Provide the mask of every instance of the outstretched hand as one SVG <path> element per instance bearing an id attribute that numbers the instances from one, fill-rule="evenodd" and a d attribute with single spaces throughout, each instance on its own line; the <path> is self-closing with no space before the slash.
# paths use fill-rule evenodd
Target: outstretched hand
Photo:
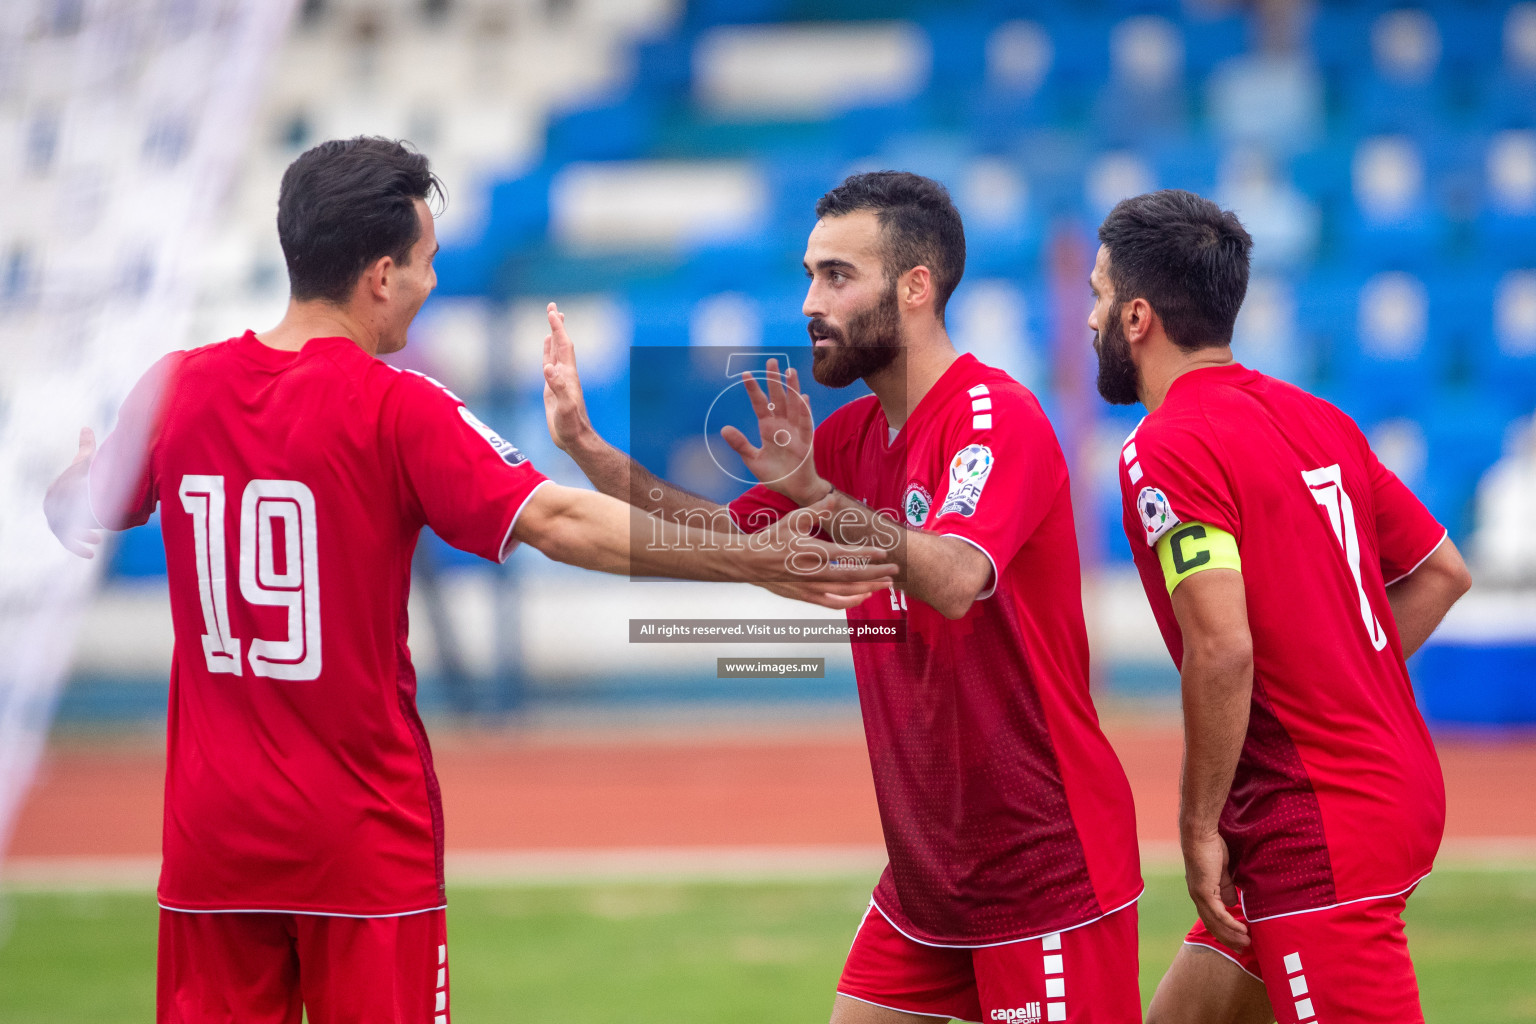
<path id="1" fill-rule="evenodd" d="M 740 457 L 756 478 L 767 487 L 790 498 L 803 506 L 825 497 L 831 488 L 817 473 L 813 452 L 814 421 L 808 401 L 799 388 L 797 371 L 791 368 L 781 376 L 777 359 L 768 359 L 766 366 L 767 393 L 750 373 L 743 373 L 743 382 L 757 418 L 761 446 L 753 446 L 741 431 L 733 426 L 722 427 L 721 436 Z"/>
<path id="2" fill-rule="evenodd" d="M 81 430 L 77 452 L 72 462 L 49 487 L 44 499 L 44 513 L 50 529 L 69 552 L 88 560 L 94 557 L 95 549 L 101 542 L 101 532 L 89 508 L 87 477 L 96 449 L 94 433 L 88 426 Z"/>
<path id="3" fill-rule="evenodd" d="M 552 439 L 561 450 L 568 452 L 593 433 L 575 360 L 574 344 L 565 329 L 563 315 L 552 301 L 546 308 L 551 333 L 545 337 L 543 345 L 544 402 L 548 427 Z"/>

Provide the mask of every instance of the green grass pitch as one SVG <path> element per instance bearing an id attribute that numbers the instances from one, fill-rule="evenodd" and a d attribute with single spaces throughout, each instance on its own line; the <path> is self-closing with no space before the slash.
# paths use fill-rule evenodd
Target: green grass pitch
<path id="1" fill-rule="evenodd" d="M 837 973 L 868 895 L 869 880 L 767 883 L 655 883 L 451 888 L 449 916 L 453 1019 L 459 1023 L 583 1021 L 589 1024 L 667 1022 L 813 1022 L 826 1020 Z M 0 1020 L 10 1024 L 112 1024 L 153 1020 L 156 908 L 148 893 L 26 893 L 0 896 Z M 1443 870 L 1431 877 L 1409 903 L 1408 928 L 1429 1022 L 1499 1024 L 1536 1020 L 1536 870 L 1483 871 Z M 1153 873 L 1141 905 L 1142 987 L 1147 999 L 1193 917 L 1180 878 Z"/>

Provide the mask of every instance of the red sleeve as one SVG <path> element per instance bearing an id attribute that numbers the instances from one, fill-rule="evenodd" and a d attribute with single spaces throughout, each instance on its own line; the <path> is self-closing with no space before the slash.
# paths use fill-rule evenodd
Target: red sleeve
<path id="1" fill-rule="evenodd" d="M 515 546 L 510 535 L 516 518 L 534 491 L 547 480 L 518 449 L 476 418 L 456 396 L 427 378 L 404 371 L 394 390 L 394 414 L 385 417 L 386 429 L 391 429 L 408 501 L 419 509 L 423 521 L 450 545 L 493 561 L 502 561 Z"/>
<path id="2" fill-rule="evenodd" d="M 755 533 L 772 526 L 781 518 L 799 507 L 793 500 L 768 488 L 761 484 L 757 484 L 728 504 L 728 511 L 737 527 L 745 533 Z"/>
<path id="3" fill-rule="evenodd" d="M 1160 537 L 1182 522 L 1200 522 L 1222 529 L 1242 543 L 1241 523 L 1217 440 L 1203 426 L 1203 421 L 1185 420 L 1153 423 L 1144 420 L 1122 448 L 1119 473 L 1127 523 L 1140 522 L 1143 543 L 1152 548 Z"/>
<path id="4" fill-rule="evenodd" d="M 800 507 L 796 502 L 758 483 L 728 504 L 728 511 L 737 527 L 745 533 L 755 533 L 773 526 L 779 519 Z M 835 456 L 841 449 L 838 438 L 847 406 L 834 412 L 815 428 L 813 443 L 813 455 L 818 473 L 835 486 L 841 477 L 835 464 Z"/>
<path id="5" fill-rule="evenodd" d="M 993 584 L 1051 510 L 1067 478 L 1065 461 L 1055 434 L 1037 402 L 1025 392 L 993 384 L 983 396 L 990 400 L 987 412 L 975 415 L 968 407 L 946 430 L 947 479 L 943 496 L 936 496 L 937 510 L 923 529 L 961 538 L 980 548 L 993 564 Z"/>
<path id="6" fill-rule="evenodd" d="M 163 404 L 169 392 L 171 378 L 184 353 L 174 352 L 157 361 L 133 387 L 119 411 L 117 423 L 99 447 L 89 469 L 87 490 L 92 511 L 99 523 L 110 530 L 123 530 L 146 523 L 160 499 L 151 454 L 163 415 Z"/>
<path id="7" fill-rule="evenodd" d="M 1373 452 L 1367 447 L 1368 468 L 1370 473 L 1375 513 L 1375 525 L 1383 581 L 1389 586 L 1413 572 L 1446 539 L 1447 531 L 1396 475 L 1380 463 Z"/>

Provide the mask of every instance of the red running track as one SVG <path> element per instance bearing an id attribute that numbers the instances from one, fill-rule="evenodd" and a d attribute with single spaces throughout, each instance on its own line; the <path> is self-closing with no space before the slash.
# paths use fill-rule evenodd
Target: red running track
<path id="1" fill-rule="evenodd" d="M 833 729 L 662 737 L 616 732 L 603 735 L 441 733 L 434 748 L 443 790 L 450 850 L 515 851 L 640 848 L 879 846 L 881 838 L 862 735 L 853 725 Z M 143 857 L 159 855 L 163 753 L 158 741 L 72 738 L 52 744 L 22 812 L 8 854 L 17 857 Z M 1536 740 L 1452 738 L 1439 741 L 1449 798 L 1447 839 L 1536 838 Z M 1170 842 L 1175 839 L 1180 737 L 1177 723 L 1124 719 L 1105 726 L 1131 779 L 1143 841 Z"/>

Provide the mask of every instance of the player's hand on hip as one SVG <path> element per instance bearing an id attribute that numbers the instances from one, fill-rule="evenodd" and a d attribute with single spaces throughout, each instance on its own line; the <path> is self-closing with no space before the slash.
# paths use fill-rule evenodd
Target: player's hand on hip
<path id="1" fill-rule="evenodd" d="M 554 302 L 546 306 L 550 332 L 543 341 L 544 402 L 548 427 L 552 439 L 559 448 L 568 452 L 592 433 L 575 358 L 574 345 L 564 326 L 564 314 L 559 311 Z"/>
<path id="2" fill-rule="evenodd" d="M 1197 838 L 1185 837 L 1182 843 L 1188 890 L 1201 919 L 1216 938 L 1237 951 L 1250 945 L 1249 928 L 1226 909 L 1237 904 L 1238 898 L 1229 870 L 1229 853 L 1226 843 L 1218 833 Z"/>
<path id="3" fill-rule="evenodd" d="M 743 373 L 743 382 L 757 418 L 761 447 L 752 445 L 742 431 L 733 426 L 724 426 L 720 435 L 738 454 L 755 477 L 767 487 L 790 498 L 803 506 L 825 497 L 831 486 L 817 474 L 813 452 L 814 422 L 808 400 L 799 390 L 797 370 L 791 368 L 782 376 L 776 358 L 767 362 L 766 391 L 750 373 Z"/>
<path id="4" fill-rule="evenodd" d="M 68 551 L 82 558 L 93 559 L 95 549 L 101 542 L 101 531 L 89 507 L 87 477 L 96 449 L 94 433 L 88 426 L 81 430 L 77 452 L 72 462 L 49 487 L 44 499 L 44 513 L 50 529 Z"/>

